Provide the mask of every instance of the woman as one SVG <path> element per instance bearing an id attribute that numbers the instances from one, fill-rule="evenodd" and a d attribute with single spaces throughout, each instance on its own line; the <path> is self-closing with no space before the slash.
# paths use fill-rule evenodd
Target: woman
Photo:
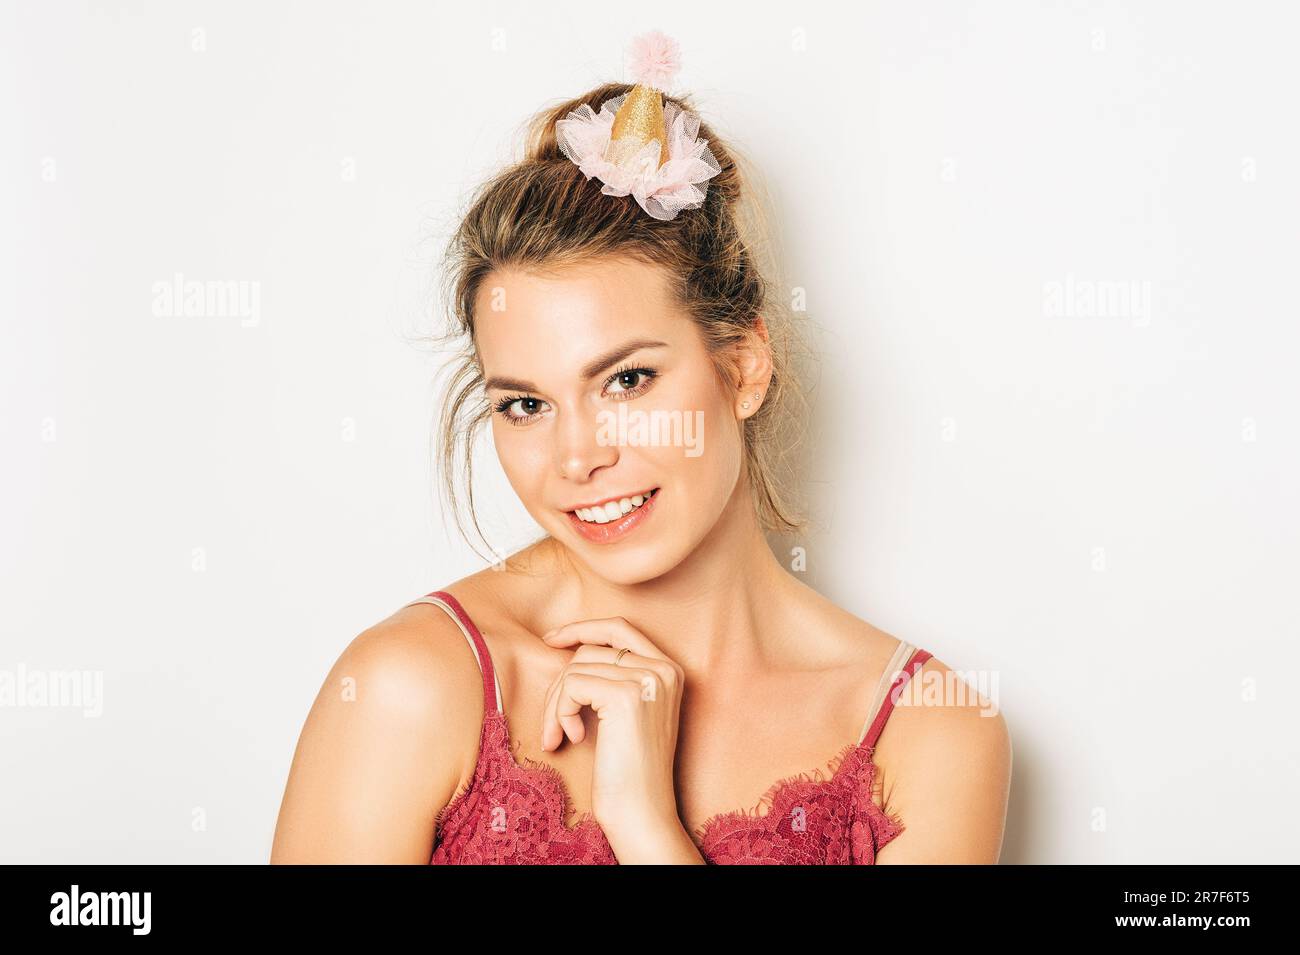
<path id="1" fill-rule="evenodd" d="M 443 469 L 455 505 L 455 452 L 466 456 L 474 428 L 490 417 L 496 451 L 512 487 L 547 536 L 507 559 L 409 604 L 356 638 L 340 656 L 315 701 L 295 753 L 272 851 L 272 862 L 605 863 L 994 863 L 1000 852 L 1012 757 L 1005 722 L 980 698 L 955 700 L 942 662 L 843 610 L 804 584 L 777 560 L 763 535 L 798 530 L 781 466 L 802 423 L 794 407 L 789 327 L 746 235 L 747 189 L 733 155 L 680 99 L 660 95 L 676 67 L 675 43 L 656 33 L 637 41 L 634 85 L 607 84 L 538 118 L 524 159 L 484 185 L 455 235 L 449 260 L 454 308 L 466 346 L 443 409 Z"/>

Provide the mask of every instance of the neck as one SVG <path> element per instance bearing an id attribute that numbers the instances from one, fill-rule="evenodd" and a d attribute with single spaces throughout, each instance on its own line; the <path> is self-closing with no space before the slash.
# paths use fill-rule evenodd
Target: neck
<path id="1" fill-rule="evenodd" d="M 688 682 L 698 677 L 706 686 L 725 673 L 728 680 L 774 665 L 794 639 L 787 624 L 790 590 L 798 585 L 777 561 L 760 528 L 745 482 L 741 481 L 715 526 L 686 559 L 669 572 L 647 582 L 630 585 L 615 584 L 596 575 L 551 538 L 546 542 L 560 557 L 566 584 L 556 590 L 544 613 L 550 627 L 578 619 L 623 616 L 668 656 L 684 668 Z"/>

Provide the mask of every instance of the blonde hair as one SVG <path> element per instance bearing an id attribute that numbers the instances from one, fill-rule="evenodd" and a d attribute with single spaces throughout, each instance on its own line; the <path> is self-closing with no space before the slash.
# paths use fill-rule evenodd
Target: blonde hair
<path id="1" fill-rule="evenodd" d="M 804 347 L 783 296 L 773 295 L 772 266 L 757 262 L 759 240 L 766 237 L 760 211 L 735 153 L 702 121 L 699 132 L 722 168 L 710 181 L 703 207 L 684 210 L 671 220 L 655 220 L 631 198 L 602 195 L 600 180 L 587 178 L 558 148 L 555 123 L 585 103 L 596 111 L 607 99 L 631 91 L 631 85 L 611 83 L 537 114 L 529 123 L 524 157 L 480 186 L 449 242 L 443 264 L 443 299 L 450 311 L 450 329 L 440 340 L 460 343 L 448 367 L 437 435 L 442 485 L 460 533 L 473 547 L 461 518 L 457 477 L 463 474 L 471 519 L 480 539 L 487 543 L 474 511 L 472 449 L 474 436 L 492 414 L 476 349 L 474 304 L 483 279 L 504 266 L 544 272 L 599 257 L 628 257 L 662 267 L 670 277 L 676 301 L 693 319 L 722 379 L 737 387 L 740 381 L 734 346 L 755 341 L 754 318 L 763 315 L 772 359 L 772 378 L 757 411 L 743 422 L 745 468 L 758 519 L 764 530 L 787 534 L 807 524 L 794 502 L 793 448 L 803 431 L 806 406 L 794 366 Z M 666 101 L 697 113 L 688 97 L 665 97 Z"/>

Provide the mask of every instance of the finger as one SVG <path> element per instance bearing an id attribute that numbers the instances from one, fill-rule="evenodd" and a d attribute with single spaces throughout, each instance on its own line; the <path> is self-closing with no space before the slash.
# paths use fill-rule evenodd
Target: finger
<path id="1" fill-rule="evenodd" d="M 572 671 L 564 677 L 556 703 L 556 712 L 562 718 L 567 715 L 576 715 L 585 706 L 591 706 L 599 716 L 609 705 L 621 704 L 625 701 L 629 690 L 640 696 L 643 683 L 647 680 L 654 680 L 655 676 L 651 672 L 602 664 L 594 664 L 589 667 L 593 672 L 587 672 L 587 668 Z"/>
<path id="2" fill-rule="evenodd" d="M 608 647 L 583 644 L 576 648 L 568 664 L 557 674 L 548 687 L 544 698 L 541 740 L 541 746 L 544 751 L 557 747 L 567 734 L 571 739 L 580 738 L 585 734 L 585 727 L 580 718 L 576 719 L 568 718 L 561 724 L 554 715 L 554 702 L 567 667 L 578 662 L 602 661 L 619 652 Z"/>
<path id="3" fill-rule="evenodd" d="M 606 662 L 612 660 L 621 650 L 606 645 L 592 644 L 581 644 L 572 650 L 572 656 L 568 662 Z"/>
<path id="4" fill-rule="evenodd" d="M 596 618 L 572 622 L 550 631 L 541 638 L 551 646 L 569 646 L 576 643 L 606 645 L 621 649 L 625 647 L 645 657 L 669 659 L 648 637 L 622 616 L 605 618 Z"/>
<path id="5" fill-rule="evenodd" d="M 647 671 L 605 663 L 588 663 L 584 664 L 568 664 L 549 691 L 543 714 L 542 747 L 544 751 L 558 747 L 566 735 L 575 745 L 585 738 L 586 730 L 580 714 L 583 705 L 563 704 L 567 677 L 573 674 L 603 677 L 608 683 L 621 682 L 634 682 L 640 684 L 654 675 Z"/>
<path id="6" fill-rule="evenodd" d="M 657 699 L 661 686 L 672 693 L 680 680 L 677 669 L 671 661 L 643 657 L 638 654 L 603 645 L 582 644 L 574 652 L 572 660 L 549 685 L 544 698 L 541 749 L 547 751 L 558 746 L 566 735 L 575 743 L 585 738 L 585 726 L 580 717 L 567 717 L 562 720 L 556 715 L 555 702 L 563 675 L 576 663 L 595 663 L 612 665 L 621 670 L 637 668 L 657 674 L 658 681 L 649 681 L 649 685 L 642 687 L 647 699 Z M 616 678 L 618 674 L 610 674 L 611 678 Z"/>
<path id="7" fill-rule="evenodd" d="M 651 670 L 604 663 L 570 664 L 557 682 L 554 696 L 548 701 L 543 717 L 543 750 L 551 749 L 552 742 L 557 747 L 566 735 L 575 745 L 585 739 L 585 727 L 580 716 L 583 706 L 591 706 L 599 714 L 604 707 L 615 700 L 613 692 L 626 692 L 626 685 L 634 685 L 642 698 L 656 699 L 656 689 L 646 696 L 646 685 L 658 686 L 658 676 Z"/>
<path id="8" fill-rule="evenodd" d="M 552 682 L 547 692 L 543 707 L 541 742 L 542 750 L 546 751 L 557 748 L 567 735 L 571 741 L 576 742 L 585 737 L 585 725 L 580 717 L 568 716 L 562 719 L 557 714 L 556 702 L 562 690 L 564 678 L 569 669 L 567 665 Z"/>
<path id="9" fill-rule="evenodd" d="M 600 634 L 599 638 L 587 633 L 588 643 L 578 639 L 584 635 L 578 631 L 592 629 L 588 627 L 567 626 L 549 631 L 545 636 L 552 637 L 565 628 L 578 644 L 574 651 L 571 663 L 592 661 L 617 662 L 621 653 L 627 662 L 618 664 L 625 668 L 638 665 L 658 673 L 660 683 L 675 694 L 684 677 L 680 667 L 661 653 L 653 643 L 622 617 L 593 619 L 574 623 L 594 624 Z M 558 747 L 566 736 L 575 743 L 585 738 L 585 727 L 580 716 L 567 716 L 562 719 L 554 708 L 564 670 L 548 687 L 543 707 L 542 749 L 546 751 Z M 647 648 L 657 655 L 648 657 L 632 652 L 632 642 Z M 551 645 L 563 645 L 566 641 L 551 640 Z M 650 687 L 650 693 L 657 692 L 659 683 Z"/>
<path id="10" fill-rule="evenodd" d="M 607 663 L 617 663 L 622 666 L 636 666 L 657 665 L 661 667 L 671 662 L 665 659 L 644 656 L 629 649 L 615 647 L 603 644 L 590 644 L 584 643 L 574 648 L 570 663 L 586 662 Z"/>

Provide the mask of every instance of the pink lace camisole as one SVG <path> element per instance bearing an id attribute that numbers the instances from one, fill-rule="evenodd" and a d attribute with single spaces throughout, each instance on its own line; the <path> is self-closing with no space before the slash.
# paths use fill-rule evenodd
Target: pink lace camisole
<path id="1" fill-rule="evenodd" d="M 435 591 L 411 603 L 432 603 L 450 614 L 473 647 L 483 678 L 485 710 L 476 765 L 471 780 L 437 815 L 431 864 L 618 864 L 598 821 L 590 812 L 582 813 L 574 826 L 567 825 L 572 803 L 562 776 L 551 765 L 514 754 L 500 688 L 484 638 L 457 599 L 447 591 Z M 826 776 L 819 770 L 775 781 L 760 802 L 768 812 L 737 810 L 714 815 L 691 835 L 707 864 L 874 864 L 877 852 L 904 829 L 901 819 L 882 810 L 873 799 L 876 767 L 872 760 L 875 745 L 903 685 L 932 654 L 902 641 L 879 683 L 861 739 L 836 755 Z"/>

